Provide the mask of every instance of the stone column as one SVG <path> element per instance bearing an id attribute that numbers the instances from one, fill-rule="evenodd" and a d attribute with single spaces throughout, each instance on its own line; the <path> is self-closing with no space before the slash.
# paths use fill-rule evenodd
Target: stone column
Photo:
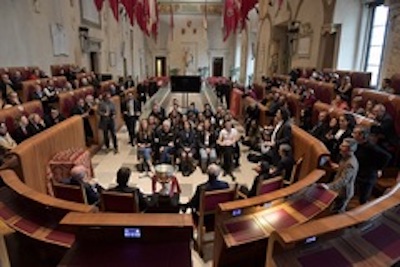
<path id="1" fill-rule="evenodd" d="M 390 77 L 396 73 L 400 73 L 400 1 L 396 0 L 386 0 L 385 5 L 389 6 L 389 15 L 387 27 L 386 46 L 385 45 L 384 58 L 382 68 L 382 78 Z"/>

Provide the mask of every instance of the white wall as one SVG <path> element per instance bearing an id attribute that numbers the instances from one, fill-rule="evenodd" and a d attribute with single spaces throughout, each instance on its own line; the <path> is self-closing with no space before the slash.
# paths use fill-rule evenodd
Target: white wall
<path id="1" fill-rule="evenodd" d="M 366 18 L 368 14 L 365 6 L 361 2 L 360 0 L 337 0 L 334 13 L 333 23 L 342 25 L 341 26 L 340 42 L 337 65 L 336 69 L 345 70 L 360 70 L 363 61 L 365 38 L 366 40 L 365 31 L 366 33 L 367 22 Z"/>
<path id="2" fill-rule="evenodd" d="M 132 55 L 129 23 L 120 17 L 120 24 L 116 22 L 108 6 L 108 1 L 105 1 L 101 16 L 101 28 L 97 28 L 84 24 L 81 20 L 80 1 L 76 0 L 67 1 L 63 0 L 40 0 L 37 8 L 33 5 L 33 1 L 2 0 L 0 11 L 0 35 L 2 40 L 0 44 L 0 66 L 20 66 L 37 65 L 48 73 L 52 64 L 74 63 L 88 68 L 90 64 L 88 54 L 82 52 L 79 40 L 79 26 L 89 27 L 89 36 L 102 42 L 99 61 L 101 73 L 110 73 L 116 76 L 123 74 L 123 57 L 127 58 L 127 73 L 137 75 L 141 72 L 136 69 L 136 58 L 135 53 Z M 60 23 L 65 29 L 68 45 L 68 56 L 54 56 L 52 40 L 50 32 L 50 24 Z M 134 49 L 143 47 L 143 36 L 136 31 L 134 39 Z M 110 53 L 115 53 L 115 66 L 110 66 Z M 123 51 L 123 42 L 125 47 Z"/>

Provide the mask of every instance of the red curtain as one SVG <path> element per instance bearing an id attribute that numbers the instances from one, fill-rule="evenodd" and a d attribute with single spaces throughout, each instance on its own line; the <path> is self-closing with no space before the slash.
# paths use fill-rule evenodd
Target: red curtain
<path id="1" fill-rule="evenodd" d="M 118 4 L 118 0 L 109 0 L 110 7 L 116 20 L 119 21 L 119 13 Z"/>
<path id="2" fill-rule="evenodd" d="M 173 41 L 173 37 L 174 23 L 174 17 L 173 10 L 173 6 L 174 5 L 170 4 L 170 26 L 171 34 L 171 38 Z"/>
<path id="3" fill-rule="evenodd" d="M 95 5 L 98 11 L 99 12 L 100 12 L 103 6 L 104 0 L 94 0 Z"/>

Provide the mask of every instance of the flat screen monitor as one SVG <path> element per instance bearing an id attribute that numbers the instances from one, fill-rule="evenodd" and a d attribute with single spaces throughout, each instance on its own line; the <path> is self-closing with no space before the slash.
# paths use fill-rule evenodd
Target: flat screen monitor
<path id="1" fill-rule="evenodd" d="M 190 93 L 199 93 L 201 89 L 201 77 L 199 76 L 171 76 L 171 92 Z"/>

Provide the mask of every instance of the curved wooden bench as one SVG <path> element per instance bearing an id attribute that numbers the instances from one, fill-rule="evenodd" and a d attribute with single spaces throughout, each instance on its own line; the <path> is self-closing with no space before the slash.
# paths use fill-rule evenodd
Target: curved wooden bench
<path id="1" fill-rule="evenodd" d="M 23 115 L 28 116 L 33 113 L 38 113 L 42 118 L 43 116 L 43 109 L 42 105 L 40 101 L 36 100 L 37 101 L 31 101 L 18 106 L 14 106 L 9 108 L 0 110 L 0 119 L 1 121 L 5 121 L 6 125 L 7 125 L 8 131 L 11 135 L 13 135 L 15 128 L 16 124 L 15 123 L 16 119 Z"/>
<path id="2" fill-rule="evenodd" d="M 39 79 L 37 80 L 31 80 L 22 82 L 22 86 L 21 101 L 24 102 L 31 100 L 31 96 L 37 84 L 40 84 L 41 87 L 44 88 L 49 80 L 53 80 L 55 84 L 56 87 L 64 88 L 67 81 L 66 77 L 62 76 L 55 76 L 57 77 Z"/>
<path id="3" fill-rule="evenodd" d="M 391 251 L 390 247 L 397 248 L 400 241 L 400 220 L 397 218 L 400 213 L 400 186 L 398 183 L 390 192 L 382 197 L 345 213 L 324 218 L 307 223 L 293 228 L 281 230 L 272 233 L 269 240 L 267 254 L 267 266 L 295 266 L 301 262 L 314 262 L 315 266 L 319 265 L 318 261 L 329 262 L 330 259 L 338 265 L 338 260 L 350 265 L 362 262 L 371 266 L 390 266 L 395 263 L 400 259 L 400 254 L 397 249 Z M 382 243 L 382 238 L 387 240 Z M 350 247 L 351 251 L 345 250 Z M 320 255 L 324 255 L 322 260 Z M 307 244 L 310 242 L 314 244 Z"/>
<path id="4" fill-rule="evenodd" d="M 286 188 L 262 196 L 246 199 L 249 201 L 240 207 L 222 215 L 219 213 L 216 222 L 214 249 L 214 262 L 215 266 L 232 266 L 233 263 L 242 266 L 250 257 L 249 266 L 264 266 L 265 254 L 267 242 L 270 233 L 275 229 L 282 229 L 303 223 L 318 215 L 326 209 L 332 202 L 336 196 L 334 192 L 320 188 L 314 184 L 317 181 L 324 175 L 324 171 L 320 170 L 315 170 L 310 176 Z M 270 202 L 266 208 L 261 206 L 268 197 Z M 284 201 L 277 201 L 294 194 L 297 196 L 289 198 Z M 307 188 L 298 186 L 306 184 L 311 187 Z M 220 204 L 220 209 L 229 204 Z M 242 214 L 236 218 L 235 214 Z M 279 194 L 282 198 L 278 197 Z"/>
<path id="5" fill-rule="evenodd" d="M 368 100 L 372 100 L 382 104 L 386 107 L 387 112 L 392 116 L 395 126 L 396 133 L 400 136 L 400 96 L 379 91 L 362 88 L 355 88 L 352 94 L 352 98 L 357 96 L 361 96 L 363 105 L 365 106 L 365 104 Z"/>
<path id="6" fill-rule="evenodd" d="M 352 114 L 355 119 L 357 124 L 360 125 L 367 127 L 372 127 L 370 126 L 374 125 L 374 121 L 364 116 L 350 112 L 349 112 L 345 110 L 334 107 L 331 105 L 324 103 L 318 101 L 314 104 L 312 118 L 313 118 L 313 122 L 316 123 L 320 112 L 325 111 L 327 112 L 330 118 L 334 118 L 333 117 L 338 119 L 341 115 L 348 114 Z"/>
<path id="7" fill-rule="evenodd" d="M 8 74 L 10 78 L 14 77 L 16 72 L 19 71 L 21 74 L 23 80 L 27 80 L 32 73 L 33 73 L 35 69 L 40 70 L 39 67 L 35 66 L 27 66 L 25 67 L 10 67 L 0 68 L 0 75 L 4 74 Z"/>
<path id="8" fill-rule="evenodd" d="M 0 189 L 0 217 L 9 227 L 30 237 L 42 241 L 58 245 L 64 247 L 70 247 L 74 241 L 74 233 L 66 232 L 59 227 L 59 223 L 64 216 L 71 211 L 83 213 L 93 212 L 97 210 L 94 206 L 84 205 L 55 198 L 48 195 L 37 192 L 22 182 L 16 174 L 10 170 L 2 170 L 0 174 L 1 179 L 5 186 Z"/>
<path id="9" fill-rule="evenodd" d="M 18 165 L 15 169 L 19 176 L 28 186 L 37 191 L 43 193 L 47 193 L 47 174 L 46 164 L 57 152 L 71 148 L 86 148 L 84 135 L 83 122 L 82 118 L 79 116 L 73 116 L 34 136 L 23 142 L 10 152 L 17 157 Z"/>
<path id="10" fill-rule="evenodd" d="M 94 95 L 94 91 L 93 86 L 86 86 L 69 92 L 65 92 L 61 93 L 58 95 L 59 101 L 58 100 L 60 113 L 66 118 L 70 116 L 72 108 L 74 107 L 79 99 L 82 98 L 84 99 L 87 95 Z"/>

